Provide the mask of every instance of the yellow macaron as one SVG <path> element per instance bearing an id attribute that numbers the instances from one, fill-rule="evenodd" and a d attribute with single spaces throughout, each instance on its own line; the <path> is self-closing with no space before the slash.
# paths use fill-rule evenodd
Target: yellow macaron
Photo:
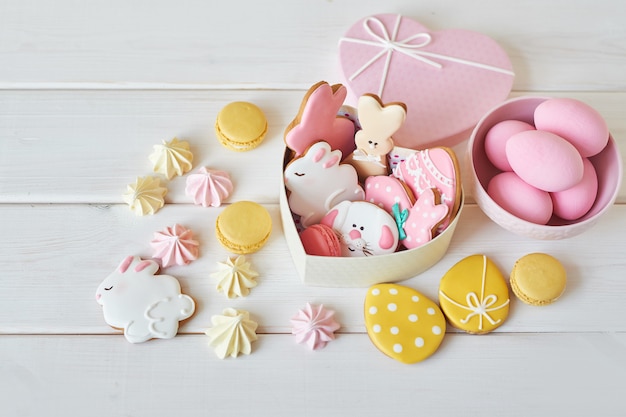
<path id="1" fill-rule="evenodd" d="M 247 151 L 255 148 L 262 142 L 266 135 L 267 131 L 267 120 L 265 115 L 259 107 L 249 102 L 238 101 L 230 103 L 221 109 L 216 119 L 215 128 L 216 135 L 221 144 L 229 150 L 238 151 Z"/>
<path id="2" fill-rule="evenodd" d="M 246 254 L 258 251 L 267 241 L 271 233 L 272 225 L 271 217 L 266 208 L 257 203 L 249 201 L 239 201 L 228 206 L 221 212 L 216 221 L 216 236 L 221 245 L 231 252 L 238 254 Z"/>
<path id="3" fill-rule="evenodd" d="M 527 304 L 540 306 L 549 304 L 558 299 L 564 291 L 566 285 L 567 275 L 564 267 L 559 260 L 550 255 L 542 253 L 531 253 L 517 260 L 512 270 L 510 277 L 510 283 L 513 291 L 518 298 Z"/>

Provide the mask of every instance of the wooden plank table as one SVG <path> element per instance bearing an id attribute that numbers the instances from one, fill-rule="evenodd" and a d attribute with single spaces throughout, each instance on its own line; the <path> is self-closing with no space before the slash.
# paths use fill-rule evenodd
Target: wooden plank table
<path id="1" fill-rule="evenodd" d="M 359 0 L 291 2 L 282 0 L 213 2 L 160 0 L 149 2 L 0 0 L 0 331 L 0 416 L 75 416 L 266 415 L 511 415 L 626 416 L 626 250 L 626 187 L 623 183 L 616 203 L 596 226 L 580 236 L 560 241 L 539 241 L 513 235 L 486 218 L 469 195 L 447 255 L 429 271 L 403 282 L 436 300 L 439 278 L 459 259 L 477 252 L 489 255 L 507 276 L 516 259 L 530 252 L 547 252 L 562 260 L 568 271 L 568 287 L 561 300 L 547 307 L 530 307 L 513 298 L 508 322 L 489 335 L 473 336 L 449 328 L 440 350 L 425 362 L 405 366 L 386 357 L 373 346 L 365 332 L 362 309 L 366 288 L 339 289 L 307 287 L 300 283 L 283 235 L 278 207 L 284 128 L 292 119 L 308 86 L 322 79 L 338 83 L 337 40 L 361 17 L 384 12 L 402 13 L 436 30 L 460 28 L 483 32 L 498 41 L 511 57 L 516 75 L 512 97 L 534 95 L 577 98 L 595 107 L 605 118 L 624 155 L 626 147 L 626 4 L 620 1 L 512 2 L 488 0 L 475 4 L 457 1 Z M 185 195 L 185 176 L 167 181 L 166 206 L 153 216 L 137 217 L 123 204 L 122 192 L 138 176 L 150 175 L 152 146 L 176 136 L 191 143 L 195 168 L 203 165 L 230 171 L 236 187 L 229 201 L 254 200 L 269 208 L 274 223 L 271 238 L 262 250 L 248 257 L 260 274 L 259 284 L 247 298 L 230 300 L 216 291 L 210 272 L 230 255 L 215 241 L 213 221 L 222 210 L 194 206 Z M 150 258 L 152 233 L 176 222 L 192 229 L 201 243 L 201 258 L 187 266 L 166 269 L 198 303 L 195 315 L 183 323 L 177 338 L 132 345 L 105 323 L 94 295 L 98 284 L 129 254 Z M 236 99 L 254 102 L 266 112 L 269 122 L 268 136 L 260 147 L 248 153 L 229 152 L 218 144 L 212 126 L 220 108 Z M 203 334 L 213 316 L 227 307 L 246 309 L 260 326 L 252 355 L 219 360 Z M 289 320 L 306 302 L 321 303 L 334 310 L 343 328 L 325 349 L 313 352 L 293 341 Z M 466 140 L 455 147 L 465 171 Z"/>

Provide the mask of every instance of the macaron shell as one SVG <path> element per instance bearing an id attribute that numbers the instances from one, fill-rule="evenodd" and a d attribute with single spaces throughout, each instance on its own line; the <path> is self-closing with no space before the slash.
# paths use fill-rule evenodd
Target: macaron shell
<path id="1" fill-rule="evenodd" d="M 261 143 L 265 136 L 267 131 L 267 120 L 265 115 L 261 109 L 253 103 L 245 102 L 232 102 L 222 108 L 217 117 L 215 127 L 216 134 L 220 142 L 228 149 L 238 151 L 246 151 L 255 148 Z"/>
<path id="2" fill-rule="evenodd" d="M 609 130 L 606 122 L 598 111 L 585 103 L 575 99 L 567 98 L 553 98 L 546 101 L 537 106 L 534 113 L 534 121 L 537 129 L 551 132 L 562 137 L 571 143 L 580 153 L 584 157 L 590 157 L 600 152 L 607 145 L 609 138 Z"/>
<path id="3" fill-rule="evenodd" d="M 439 302 L 444 314 L 453 326 L 469 333 L 482 334 L 487 333 L 502 325 L 508 316 L 510 303 L 508 287 L 504 278 L 495 264 L 486 255 L 473 255 L 463 259 L 449 269 L 440 281 L 439 290 Z"/>
<path id="4" fill-rule="evenodd" d="M 553 192 L 563 191 L 577 184 L 583 177 L 583 163 L 581 155 L 573 145 L 561 137 L 549 132 L 534 130 L 517 133 L 506 142 L 506 152 L 507 158 L 514 172 L 522 179 L 529 184 L 544 191 Z"/>
<path id="5" fill-rule="evenodd" d="M 485 136 L 484 148 L 488 159 L 495 167 L 503 171 L 513 171 L 506 155 L 506 143 L 510 137 L 517 133 L 530 130 L 535 130 L 534 126 L 525 122 L 517 120 L 505 120 L 496 124 L 489 130 Z"/>
<path id="6" fill-rule="evenodd" d="M 261 248 L 267 241 L 271 233 L 272 225 L 271 217 L 266 208 L 257 203 L 246 201 L 241 201 L 228 205 L 217 218 L 216 223 L 216 236 L 221 245 L 230 251 L 237 254 L 246 254 L 255 252 Z"/>
<path id="7" fill-rule="evenodd" d="M 559 260 L 550 255 L 542 253 L 531 253 L 517 260 L 512 270 L 510 277 L 510 283 L 513 291 L 518 298 L 527 304 L 540 306 L 549 304 L 559 298 L 565 289 L 567 278 L 566 270 Z"/>
<path id="8" fill-rule="evenodd" d="M 331 227 L 323 224 L 314 224 L 305 229 L 299 234 L 301 241 L 306 253 L 309 255 L 324 256 L 341 256 L 341 247 L 339 239 Z"/>
<path id="9" fill-rule="evenodd" d="M 549 193 L 538 189 L 526 183 L 513 172 L 503 172 L 493 177 L 488 185 L 487 192 L 494 202 L 508 212 L 515 216 L 532 223 L 541 224 L 547 224 L 551 217 L 553 212 L 552 200 Z"/>
<path id="10" fill-rule="evenodd" d="M 583 158 L 584 168 L 583 178 L 580 182 L 569 189 L 559 192 L 551 193 L 554 214 L 563 219 L 568 220 L 574 220 L 580 218 L 590 210 L 594 203 L 597 195 L 598 187 L 598 181 L 596 172 L 592 163 L 587 158 Z"/>

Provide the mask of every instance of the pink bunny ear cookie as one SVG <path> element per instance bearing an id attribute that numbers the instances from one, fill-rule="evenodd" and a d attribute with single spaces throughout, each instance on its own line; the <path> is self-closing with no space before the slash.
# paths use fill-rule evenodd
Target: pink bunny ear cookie
<path id="1" fill-rule="evenodd" d="M 346 88 L 340 84 L 330 85 L 324 81 L 320 81 L 311 87 L 305 95 L 302 102 L 298 113 L 292 122 L 287 127 L 284 134 L 284 139 L 287 147 L 294 151 L 296 156 L 302 155 L 312 144 L 318 141 L 324 141 L 330 144 L 332 149 L 341 151 L 342 155 L 349 155 L 354 149 L 355 124 L 346 117 L 338 115 L 345 99 L 347 94 Z"/>
<path id="2" fill-rule="evenodd" d="M 292 212 L 301 216 L 301 224 L 305 228 L 313 224 L 319 223 L 324 215 L 334 206 L 340 202 L 347 200 L 351 201 L 362 200 L 365 193 L 359 184 L 356 172 L 350 164 L 341 164 L 341 152 L 337 150 L 332 150 L 330 145 L 325 142 L 317 142 L 307 149 L 303 155 L 290 161 L 285 168 L 284 175 L 285 185 L 289 192 L 288 203 Z"/>
<path id="3" fill-rule="evenodd" d="M 436 147 L 428 149 L 417 151 L 400 163 L 392 173 L 395 177 L 405 182 L 418 199 L 427 189 L 435 188 L 439 191 L 441 202 L 447 205 L 449 209 L 449 217 L 440 227 L 445 228 L 457 213 L 461 202 L 461 190 L 460 171 L 457 158 L 453 150 L 446 147 Z"/>
<path id="4" fill-rule="evenodd" d="M 387 156 L 395 146 L 392 136 L 402 125 L 406 118 L 406 105 L 398 102 L 383 104 L 379 97 L 373 94 L 365 94 L 358 99 L 358 117 L 361 128 L 355 135 L 355 144 L 357 149 L 353 152 L 348 161 L 355 167 L 361 181 L 364 181 L 366 177 L 373 175 L 389 175 L 389 164 Z"/>

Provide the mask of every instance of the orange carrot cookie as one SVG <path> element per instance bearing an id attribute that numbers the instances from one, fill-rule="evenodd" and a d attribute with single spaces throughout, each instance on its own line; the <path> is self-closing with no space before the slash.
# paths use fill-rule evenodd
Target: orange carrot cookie
<path id="1" fill-rule="evenodd" d="M 561 296 L 566 286 L 566 271 L 563 265 L 555 258 L 549 255 L 542 253 L 533 253 L 520 258 L 515 264 L 510 276 L 510 283 L 513 291 L 518 298 L 524 302 L 531 305 L 546 305 L 551 303 Z"/>
<path id="2" fill-rule="evenodd" d="M 395 284 L 379 284 L 369 288 L 365 300 L 364 314 L 367 332 L 374 345 L 382 352 L 392 358 L 407 364 L 421 361 L 432 355 L 439 347 L 445 334 L 446 324 L 444 315 L 436 304 L 418 291 L 407 287 Z"/>
<path id="3" fill-rule="evenodd" d="M 439 299 L 441 308 L 452 325 L 469 333 L 478 334 L 488 333 L 501 325 L 508 317 L 510 299 L 507 284 L 497 267 L 491 260 L 484 255 L 472 255 L 461 260 L 448 271 L 440 281 L 439 292 Z"/>

